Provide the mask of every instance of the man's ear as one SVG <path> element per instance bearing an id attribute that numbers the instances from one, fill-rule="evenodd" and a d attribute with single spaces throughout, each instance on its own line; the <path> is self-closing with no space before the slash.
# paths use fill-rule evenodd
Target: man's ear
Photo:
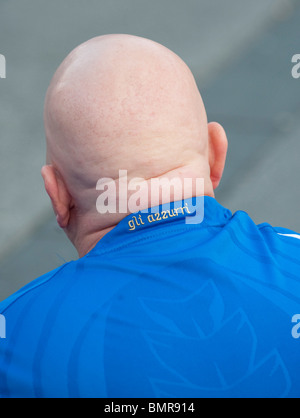
<path id="1" fill-rule="evenodd" d="M 209 142 L 209 162 L 211 173 L 210 175 L 214 190 L 219 186 L 223 173 L 225 166 L 226 159 L 228 146 L 228 142 L 226 134 L 224 128 L 218 123 L 213 122 L 208 124 Z"/>
<path id="2" fill-rule="evenodd" d="M 72 199 L 61 176 L 57 171 L 52 165 L 47 165 L 42 168 L 41 174 L 44 180 L 46 190 L 51 200 L 54 211 L 56 215 L 57 221 L 60 227 L 64 229 L 68 226 L 70 219 L 70 210 L 72 202 Z"/>

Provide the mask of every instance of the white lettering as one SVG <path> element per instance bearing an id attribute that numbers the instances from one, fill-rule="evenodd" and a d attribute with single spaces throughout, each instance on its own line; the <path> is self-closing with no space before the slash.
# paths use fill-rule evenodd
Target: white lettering
<path id="1" fill-rule="evenodd" d="M 300 315 L 298 314 L 299 315 L 294 315 L 294 317 L 292 319 L 292 323 L 297 324 L 293 327 L 292 332 L 292 337 L 295 339 L 299 339 L 300 337 Z"/>
<path id="2" fill-rule="evenodd" d="M 5 79 L 6 77 L 6 60 L 5 56 L 0 54 L 0 78 Z"/>
<path id="3" fill-rule="evenodd" d="M 0 315 L 0 339 L 5 339 L 6 337 L 6 320 L 4 316 L 2 315 Z"/>
<path id="4" fill-rule="evenodd" d="M 292 63 L 293 63 L 297 64 L 292 68 L 292 75 L 294 79 L 299 79 L 300 77 L 300 54 L 295 54 L 292 59 Z"/>

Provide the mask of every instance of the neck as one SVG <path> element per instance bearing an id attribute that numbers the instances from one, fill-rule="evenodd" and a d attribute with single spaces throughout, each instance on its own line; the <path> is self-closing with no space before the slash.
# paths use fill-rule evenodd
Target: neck
<path id="1" fill-rule="evenodd" d="M 69 238 L 77 250 L 80 258 L 88 254 L 97 244 L 102 238 L 110 232 L 124 219 L 132 213 L 162 204 L 169 203 L 178 200 L 188 199 L 193 197 L 206 196 L 215 197 L 211 181 L 205 177 L 192 175 L 191 168 L 184 167 L 176 170 L 178 177 L 172 172 L 157 178 L 153 178 L 145 182 L 149 187 L 140 189 L 139 193 L 140 207 L 134 209 L 129 207 L 130 198 L 134 193 L 126 200 L 128 211 L 127 213 L 118 213 L 101 215 L 95 211 L 87 213 L 85 216 L 76 217 L 75 214 L 73 221 L 66 232 Z M 183 190 L 180 186 L 176 190 L 176 184 L 171 194 L 169 188 L 169 195 L 164 193 L 164 188 L 159 195 L 159 200 L 154 202 L 151 195 L 149 186 L 153 180 L 175 179 L 204 179 L 204 187 L 200 191 L 198 187 L 193 186 Z M 125 202 L 121 202 L 123 207 Z M 119 196 L 117 200 L 121 200 Z M 183 198 L 178 198 L 179 195 Z M 132 199 L 136 202 L 137 199 Z M 75 230 L 75 233 L 70 232 Z M 196 186 L 195 182 L 192 183 Z"/>
<path id="2" fill-rule="evenodd" d="M 77 240 L 74 244 L 76 249 L 78 253 L 79 258 L 81 258 L 85 256 L 91 251 L 92 251 L 102 238 L 114 229 L 117 225 L 98 231 L 94 232 L 94 233 Z"/>

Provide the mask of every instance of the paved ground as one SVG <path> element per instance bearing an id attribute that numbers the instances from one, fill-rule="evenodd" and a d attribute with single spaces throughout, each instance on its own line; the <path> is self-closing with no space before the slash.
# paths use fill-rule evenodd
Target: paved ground
<path id="1" fill-rule="evenodd" d="M 0 216 L 0 301 L 29 281 L 71 259 L 76 258 L 75 251 L 55 224 L 39 173 L 45 154 L 42 112 L 44 95 L 53 72 L 67 53 L 80 43 L 96 35 L 108 33 L 129 33 L 150 38 L 162 43 L 177 52 L 192 68 L 204 98 L 210 120 L 218 120 L 225 126 L 231 144 L 225 176 L 217 195 L 218 201 L 234 211 L 240 209 L 248 211 L 257 223 L 265 221 L 300 231 L 300 220 L 299 216 L 300 198 L 298 187 L 300 172 L 298 161 L 300 150 L 300 122 L 298 117 L 300 105 L 300 81 L 291 77 L 291 57 L 300 51 L 299 38 L 300 2 L 289 0 L 188 0 L 184 2 L 180 0 L 87 0 L 83 2 L 76 0 L 15 0 L 0 2 L 0 53 L 5 55 L 7 60 L 7 79 L 0 81 Z"/>

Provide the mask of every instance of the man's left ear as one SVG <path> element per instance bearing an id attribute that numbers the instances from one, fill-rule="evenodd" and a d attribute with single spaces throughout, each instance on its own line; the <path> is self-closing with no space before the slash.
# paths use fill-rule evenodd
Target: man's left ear
<path id="1" fill-rule="evenodd" d="M 47 192 L 51 200 L 54 211 L 56 215 L 57 221 L 60 227 L 64 229 L 68 226 L 70 219 L 70 210 L 72 199 L 63 180 L 61 176 L 57 171 L 52 165 L 47 165 L 42 168 L 41 174 L 44 180 L 46 192 Z"/>
<path id="2" fill-rule="evenodd" d="M 224 129 L 219 123 L 213 122 L 208 124 L 209 142 L 209 162 L 211 174 L 210 175 L 214 190 L 219 186 L 223 173 L 225 166 L 226 159 L 228 147 L 228 142 L 226 134 Z"/>

